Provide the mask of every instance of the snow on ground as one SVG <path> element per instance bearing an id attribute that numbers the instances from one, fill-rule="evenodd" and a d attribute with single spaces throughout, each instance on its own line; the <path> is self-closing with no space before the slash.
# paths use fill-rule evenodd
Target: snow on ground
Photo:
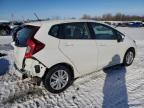
<path id="1" fill-rule="evenodd" d="M 0 45 L 5 44 L 10 44 L 8 43 L 12 42 L 12 36 L 0 36 Z"/>
<path id="2" fill-rule="evenodd" d="M 47 108 L 144 108 L 144 35 L 144 28 L 127 28 L 117 28 L 122 30 L 130 36 L 136 40 L 138 47 L 137 55 L 133 64 L 129 67 L 117 66 L 89 74 L 77 79 L 72 86 L 71 86 L 64 92 L 60 94 L 52 94 L 46 91 L 44 87 L 38 87 L 31 84 L 29 79 L 22 81 L 17 78 L 14 73 L 13 62 L 13 56 L 12 49 L 9 43 L 12 39 L 9 37 L 0 39 L 0 53 L 5 53 L 8 55 L 0 58 L 0 73 L 2 72 L 6 74 L 0 75 L 0 108 L 12 108 L 10 107 L 17 108 L 30 108 L 35 107 L 42 108 L 46 107 Z M 3 41 L 2 43 L 1 45 L 1 41 Z"/>
<path id="3" fill-rule="evenodd" d="M 117 29 L 123 33 L 129 36 L 134 39 L 139 40 L 144 40 L 144 27 L 134 28 L 136 27 L 127 28 L 129 27 L 119 27 L 115 28 Z"/>

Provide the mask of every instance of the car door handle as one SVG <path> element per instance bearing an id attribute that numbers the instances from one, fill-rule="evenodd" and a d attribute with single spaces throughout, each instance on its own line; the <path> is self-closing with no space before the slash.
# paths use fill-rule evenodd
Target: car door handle
<path id="1" fill-rule="evenodd" d="M 73 46 L 73 44 L 71 43 L 66 43 L 65 46 Z"/>
<path id="2" fill-rule="evenodd" d="M 100 44 L 97 46 L 106 46 L 104 44 Z"/>

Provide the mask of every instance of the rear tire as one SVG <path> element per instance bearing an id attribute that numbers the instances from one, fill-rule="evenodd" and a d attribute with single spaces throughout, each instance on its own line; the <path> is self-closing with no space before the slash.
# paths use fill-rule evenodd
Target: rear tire
<path id="1" fill-rule="evenodd" d="M 58 93 L 62 92 L 66 89 L 72 84 L 73 80 L 72 74 L 69 68 L 66 67 L 61 65 L 56 65 L 58 66 L 55 66 L 52 68 L 47 72 L 45 77 L 43 81 L 45 88 L 52 93 Z"/>
<path id="2" fill-rule="evenodd" d="M 135 55 L 135 54 L 134 50 L 130 49 L 126 52 L 126 53 L 124 57 L 123 64 L 126 66 L 130 66 L 133 62 Z"/>

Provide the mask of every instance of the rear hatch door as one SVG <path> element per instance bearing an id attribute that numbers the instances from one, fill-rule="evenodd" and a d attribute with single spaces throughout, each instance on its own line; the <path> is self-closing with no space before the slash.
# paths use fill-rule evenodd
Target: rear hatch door
<path id="1" fill-rule="evenodd" d="M 38 26 L 26 25 L 22 26 L 20 26 L 14 34 L 13 32 L 13 36 L 14 42 L 12 44 L 14 48 L 14 60 L 15 64 L 19 70 L 20 69 L 23 67 L 23 62 L 25 57 L 25 53 L 26 53 L 28 46 L 27 48 L 27 43 L 28 39 L 32 38 L 35 35 L 39 28 Z"/>

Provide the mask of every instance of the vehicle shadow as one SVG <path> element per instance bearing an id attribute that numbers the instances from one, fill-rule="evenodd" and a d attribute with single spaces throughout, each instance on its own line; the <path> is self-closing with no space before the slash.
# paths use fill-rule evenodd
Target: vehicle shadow
<path id="1" fill-rule="evenodd" d="M 7 73 L 9 69 L 9 67 L 10 65 L 8 60 L 4 58 L 0 58 L 0 76 L 1 76 Z"/>
<path id="2" fill-rule="evenodd" d="M 103 99 L 102 108 L 129 108 L 128 101 L 127 89 L 126 84 L 125 76 L 126 72 L 126 68 L 124 66 L 120 65 L 118 65 L 108 68 L 104 69 L 104 71 L 106 74 L 105 82 L 104 83 L 103 92 L 104 96 Z M 108 64 L 113 64 L 111 63 L 115 60 L 118 60 L 119 64 L 120 62 L 120 57 L 119 55 L 115 55 L 112 59 L 112 61 Z"/>

